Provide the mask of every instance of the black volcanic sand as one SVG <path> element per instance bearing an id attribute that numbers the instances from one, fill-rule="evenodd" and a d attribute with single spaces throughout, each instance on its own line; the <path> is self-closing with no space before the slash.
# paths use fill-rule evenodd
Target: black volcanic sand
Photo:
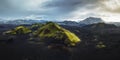
<path id="1" fill-rule="evenodd" d="M 96 49 L 88 47 L 86 48 L 77 47 L 66 49 L 49 49 L 45 46 L 34 44 L 26 44 L 22 43 L 24 44 L 21 43 L 20 45 L 18 44 L 12 44 L 4 45 L 0 45 L 0 60 L 116 60 L 120 58 L 120 54 L 119 54 L 120 52 L 116 49 Z"/>
<path id="2" fill-rule="evenodd" d="M 14 41 L 9 43 L 10 42 L 4 43 L 6 42 L 0 42 L 0 60 L 120 60 L 120 33 L 115 33 L 113 32 L 116 32 L 116 30 L 114 31 L 112 31 L 114 34 L 102 35 L 101 37 L 101 34 L 99 39 L 98 37 L 98 39 L 106 44 L 106 48 L 96 48 L 95 45 L 96 47 L 96 42 L 91 41 L 94 40 L 93 33 L 87 30 L 84 30 L 77 27 L 67 27 L 69 26 L 65 27 L 67 29 L 73 32 L 78 36 L 81 38 L 82 42 L 75 47 L 70 48 L 66 49 L 48 49 L 48 47 L 42 44 L 36 44 L 28 43 L 30 42 L 26 39 L 30 37 L 25 38 L 27 37 L 26 36 L 22 37 L 18 36 L 20 37 L 14 39 Z M 0 37 L 2 34 L 3 30 L 0 31 Z M 118 28 L 117 32 L 119 30 Z"/>
<path id="3" fill-rule="evenodd" d="M 9 44 L 9 46 L 5 45 L 4 46 L 0 46 L 0 59 L 3 60 L 70 60 L 71 58 L 71 52 L 69 50 L 61 49 L 48 49 L 46 46 L 42 47 L 44 46 L 34 45 L 30 44 L 29 46 L 24 44 L 23 43 L 21 47 L 18 43 L 18 46 L 14 46 L 17 44 L 13 45 L 15 44 Z"/>

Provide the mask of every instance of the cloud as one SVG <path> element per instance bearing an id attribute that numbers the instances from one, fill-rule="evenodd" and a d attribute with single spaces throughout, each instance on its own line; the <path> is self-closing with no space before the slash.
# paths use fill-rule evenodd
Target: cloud
<path id="1" fill-rule="evenodd" d="M 75 11 L 79 9 L 86 8 L 90 9 L 95 8 L 97 4 L 98 4 L 100 0 L 53 0 L 49 1 L 46 5 L 45 3 L 44 7 L 51 8 L 55 8 L 56 12 L 63 13 L 70 13 Z M 101 1 L 102 1 L 103 0 L 101 0 Z M 88 6 L 89 6 L 89 7 L 88 8 Z"/>
<path id="2" fill-rule="evenodd" d="M 106 0 L 102 2 L 101 3 L 101 7 L 100 5 L 101 9 L 101 10 L 112 13 L 120 13 L 120 0 Z"/>
<path id="3" fill-rule="evenodd" d="M 61 19 L 59 20 L 65 19 L 78 20 L 86 18 L 90 16 L 101 17 L 103 17 L 103 13 L 105 13 L 105 15 L 109 16 L 109 14 L 114 14 L 118 13 L 119 14 L 120 12 L 120 0 L 0 0 L 0 17 L 20 18 L 27 17 L 32 18 L 40 16 L 41 17 L 44 19 L 48 19 L 52 20 Z M 117 16 L 118 16 L 118 15 L 114 15 Z"/>
<path id="4" fill-rule="evenodd" d="M 0 4 L 1 12 L 5 12 L 6 15 L 6 13 L 11 14 L 16 14 L 14 15 L 18 14 L 18 15 L 20 14 L 21 16 L 22 13 L 26 15 L 33 14 L 37 14 L 52 15 L 54 16 L 59 15 L 57 16 L 61 15 L 64 15 L 68 14 L 68 15 L 73 12 L 77 10 L 77 9 L 81 9 L 86 7 L 88 5 L 93 6 L 91 7 L 87 7 L 90 9 L 93 7 L 94 9 L 95 4 L 96 4 L 100 1 L 98 0 L 0 0 L 1 3 L 4 3 L 2 4 Z"/>

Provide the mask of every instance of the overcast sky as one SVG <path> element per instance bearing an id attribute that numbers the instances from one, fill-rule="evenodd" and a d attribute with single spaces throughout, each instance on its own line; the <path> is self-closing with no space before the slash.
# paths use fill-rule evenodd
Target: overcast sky
<path id="1" fill-rule="evenodd" d="M 110 22 L 112 21 L 116 22 L 120 22 L 120 0 L 0 0 L 0 18 L 9 19 L 37 19 L 54 20 L 68 20 L 79 21 L 84 19 L 88 17 L 99 17 L 106 21 L 106 22 Z"/>

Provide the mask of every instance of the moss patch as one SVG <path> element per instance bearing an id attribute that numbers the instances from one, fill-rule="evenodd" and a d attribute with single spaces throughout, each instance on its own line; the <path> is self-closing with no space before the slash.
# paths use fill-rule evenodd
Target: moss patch
<path id="1" fill-rule="evenodd" d="M 48 22 L 50 23 L 47 23 L 42 27 L 38 29 L 38 30 L 33 33 L 33 35 L 38 37 L 42 40 L 46 39 L 47 38 L 54 38 L 56 40 L 65 41 L 63 42 L 69 46 L 75 46 L 76 44 L 76 43 L 80 42 L 80 39 L 73 33 L 68 30 L 65 29 L 61 27 L 57 24 L 52 22 Z"/>

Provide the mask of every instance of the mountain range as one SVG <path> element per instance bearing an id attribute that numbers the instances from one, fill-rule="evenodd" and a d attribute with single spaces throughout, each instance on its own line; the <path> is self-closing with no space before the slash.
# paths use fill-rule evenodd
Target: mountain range
<path id="1" fill-rule="evenodd" d="M 12 20 L 6 20 L 6 21 L 1 19 L 0 22 L 0 24 L 13 24 L 18 25 L 25 24 L 29 24 L 40 23 L 44 23 L 48 21 L 45 20 L 34 20 L 30 19 L 26 20 L 22 19 Z"/>
<path id="2" fill-rule="evenodd" d="M 73 21 L 63 21 L 59 22 L 59 20 L 57 21 L 52 21 L 58 23 L 60 25 L 64 25 L 73 26 L 77 26 L 81 27 L 87 25 L 99 23 L 107 23 L 105 22 L 100 18 L 93 17 L 89 17 L 79 22 Z M 13 24 L 17 25 L 26 24 L 31 24 L 38 23 L 42 23 L 49 22 L 46 20 L 36 20 L 28 19 L 26 20 L 22 19 L 12 20 L 8 21 L 7 19 L 7 21 L 0 19 L 0 24 Z M 117 26 L 120 26 L 120 22 L 111 22 L 106 24 L 113 24 Z"/>

